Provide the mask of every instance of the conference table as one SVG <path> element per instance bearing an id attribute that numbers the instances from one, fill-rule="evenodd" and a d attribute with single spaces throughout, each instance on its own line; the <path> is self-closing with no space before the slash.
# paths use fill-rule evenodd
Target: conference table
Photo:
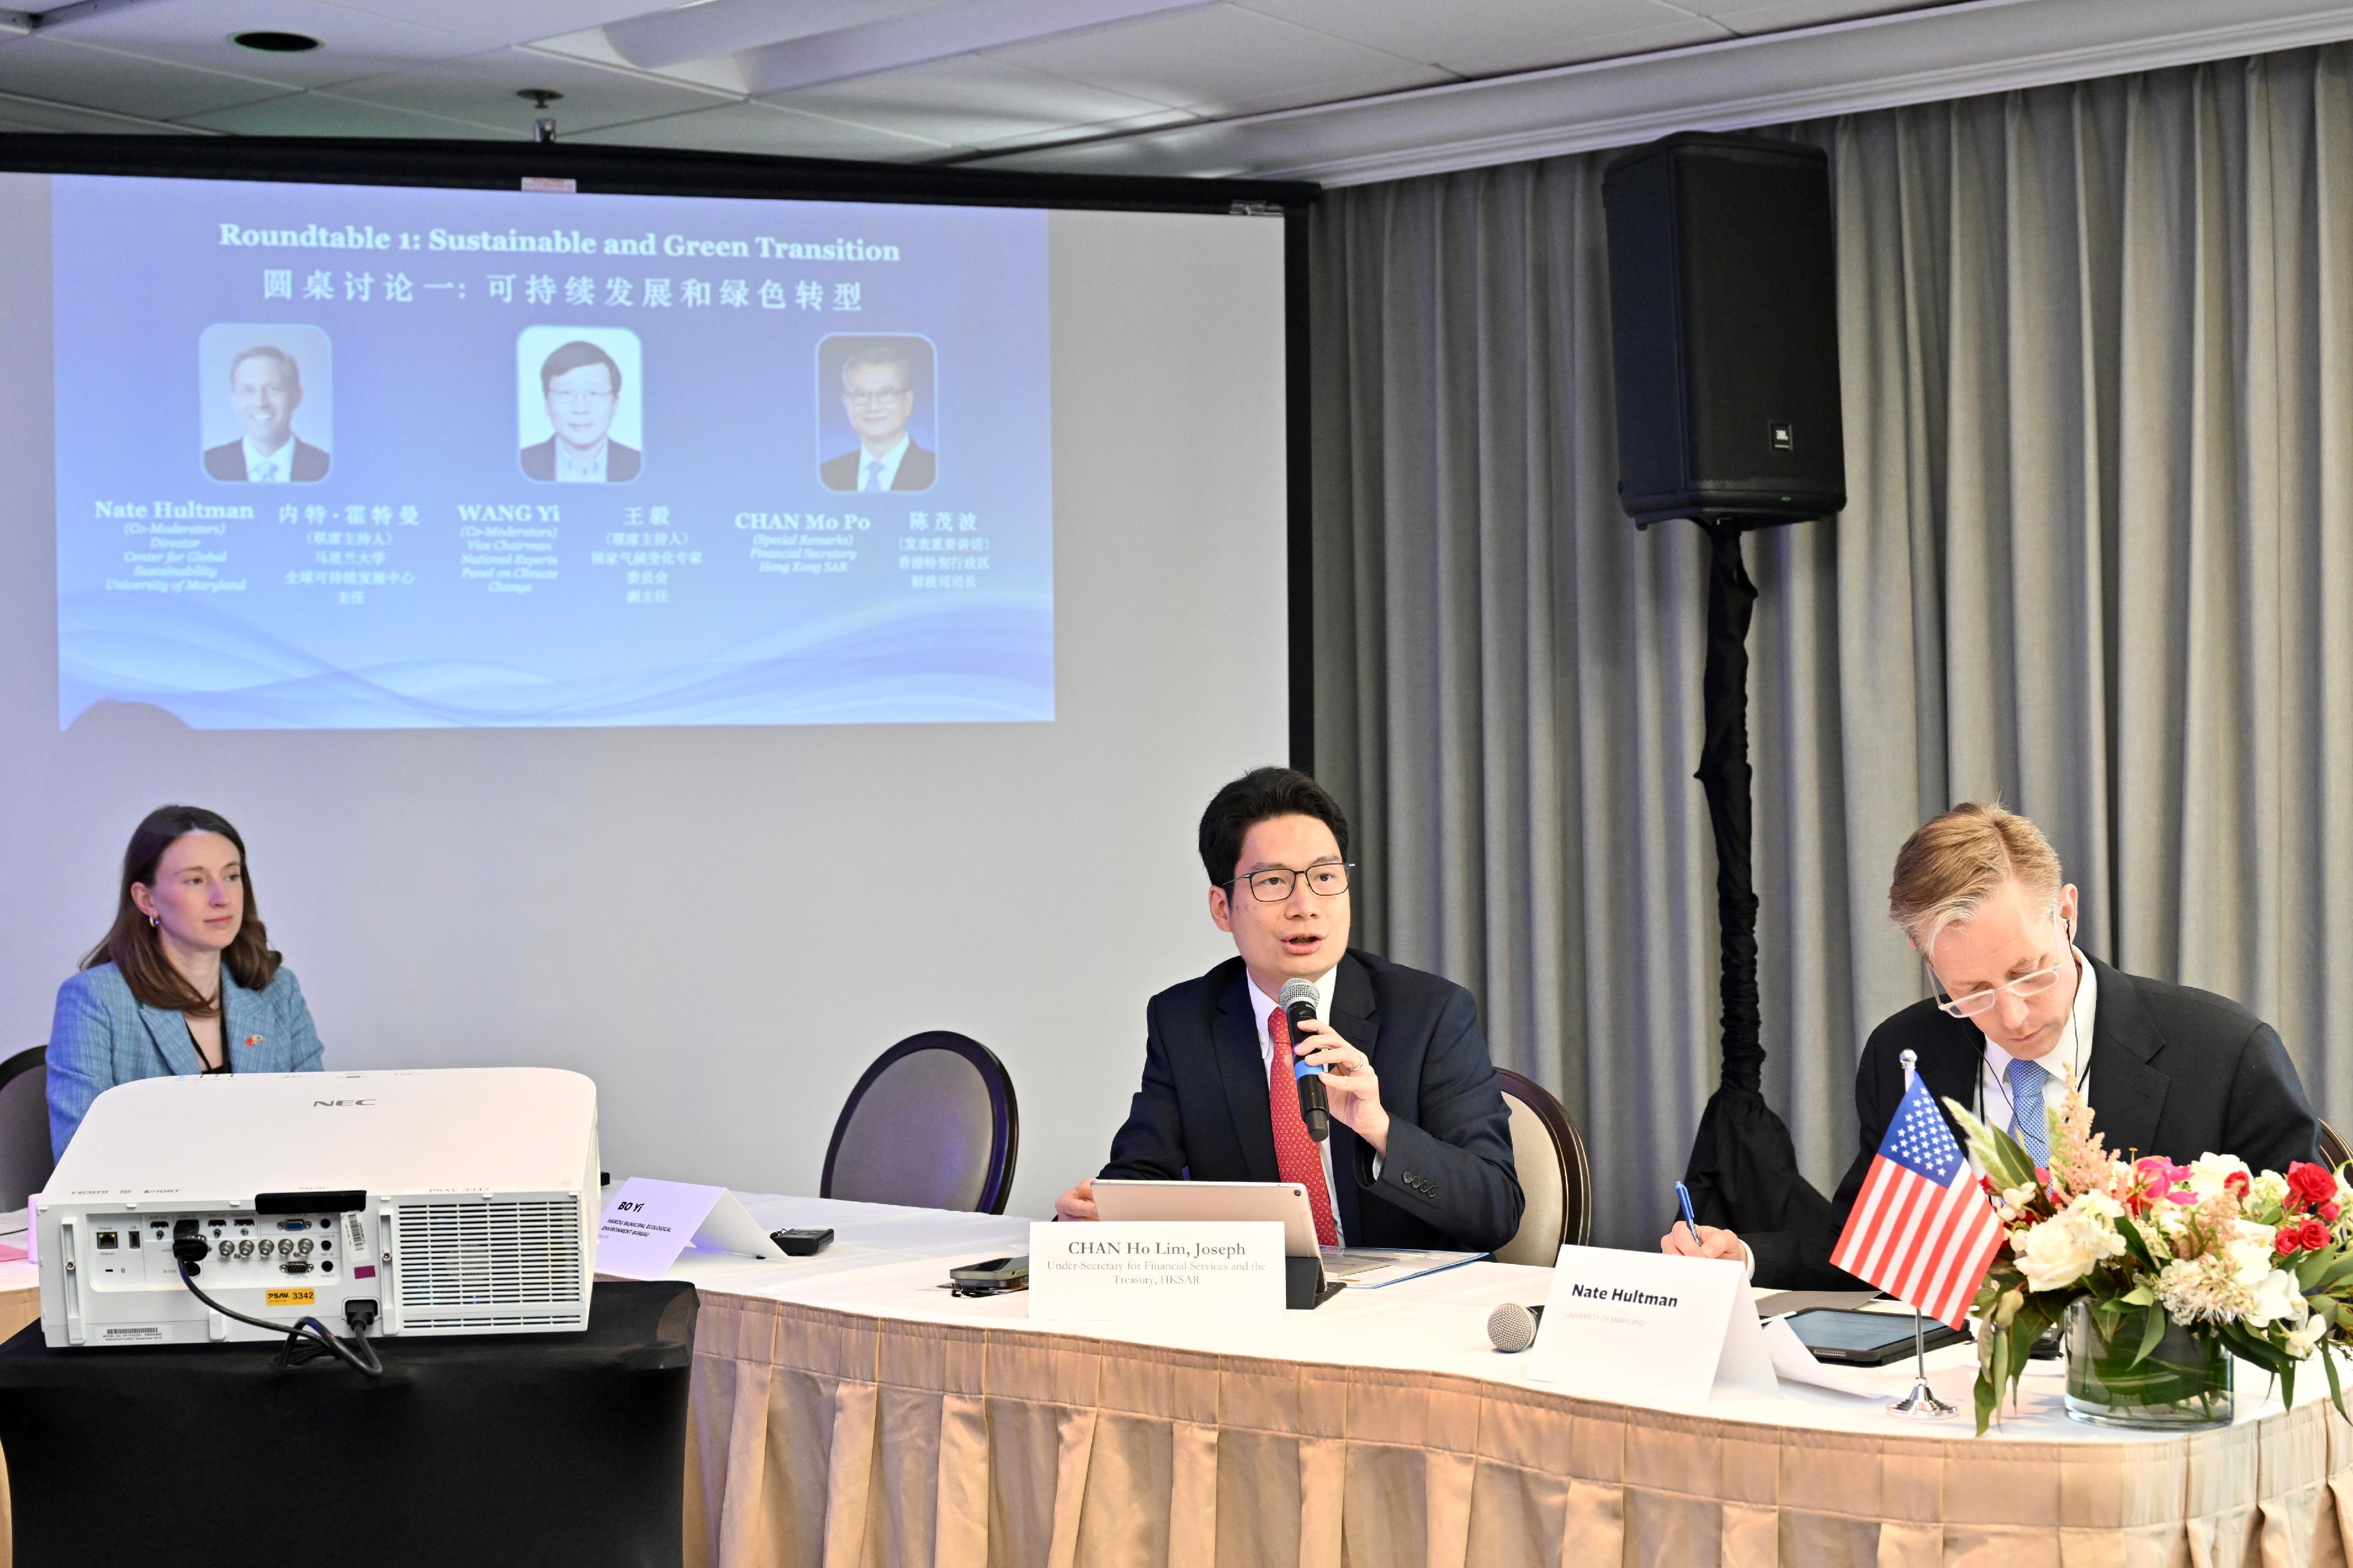
<path id="1" fill-rule="evenodd" d="M 2329 1408 L 2316 1367 L 2284 1410 L 2261 1373 L 2241 1365 L 2236 1423 L 2187 1436 L 2116 1432 L 2075 1425 L 2060 1412 L 2058 1363 L 2039 1363 L 1999 1427 L 1978 1439 L 1967 1415 L 1974 1352 L 1965 1345 L 1930 1354 L 1931 1384 L 1964 1414 L 1946 1423 L 1913 1423 L 1874 1400 L 1800 1386 L 1630 1404 L 1530 1377 L 1525 1360 L 1490 1350 L 1483 1323 L 1496 1303 L 1542 1301 L 1549 1271 L 1484 1262 L 1337 1299 L 1277 1322 L 1030 1323 L 1026 1294 L 960 1300 L 942 1289 L 948 1266 L 1027 1249 L 1028 1220 L 744 1194 L 765 1226 L 832 1226 L 838 1239 L 819 1256 L 775 1263 L 692 1251 L 673 1269 L 702 1294 L 687 1444 L 686 1562 L 728 1568 L 1010 1565 L 1042 1568 L 1594 1564 L 2171 1565 L 2303 1568 L 2353 1560 L 2353 1428 Z M 36 1317 L 26 1265 L 0 1265 L 0 1325 Z M 1909 1386 L 1908 1367 L 1870 1374 L 1890 1397 Z"/>

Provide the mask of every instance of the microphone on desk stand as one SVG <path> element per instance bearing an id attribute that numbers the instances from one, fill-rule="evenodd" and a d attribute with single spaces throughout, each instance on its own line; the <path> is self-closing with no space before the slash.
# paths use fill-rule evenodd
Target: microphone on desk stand
<path id="1" fill-rule="evenodd" d="M 1322 1064 L 1310 1064 L 1295 1057 L 1293 1062 L 1302 1114 L 1311 1139 L 1321 1143 L 1330 1137 L 1330 1121 L 1327 1095 L 1322 1078 L 1326 1069 Z M 1302 1025 L 1317 1017 L 1317 991 L 1314 983 L 1296 977 L 1284 984 L 1277 999 L 1286 1013 L 1294 1044 L 1301 1037 Z"/>
<path id="2" fill-rule="evenodd" d="M 1541 1305 L 1530 1307 L 1513 1303 L 1504 1303 L 1495 1308 L 1487 1321 L 1487 1331 L 1493 1348 L 1503 1353 L 1516 1353 L 1529 1349 L 1534 1343 L 1544 1309 Z"/>

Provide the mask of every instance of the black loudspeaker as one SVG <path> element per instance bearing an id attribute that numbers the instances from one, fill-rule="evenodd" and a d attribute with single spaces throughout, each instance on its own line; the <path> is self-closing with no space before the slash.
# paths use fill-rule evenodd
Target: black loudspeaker
<path id="1" fill-rule="evenodd" d="M 1818 518 L 1841 510 L 1846 501 L 1836 327 L 1835 264 L 1828 158 L 1820 150 L 1766 137 L 1681 133 L 1615 159 L 1604 172 L 1622 507 L 1641 525 L 1670 518 L 1736 519 L 1760 524 Z"/>

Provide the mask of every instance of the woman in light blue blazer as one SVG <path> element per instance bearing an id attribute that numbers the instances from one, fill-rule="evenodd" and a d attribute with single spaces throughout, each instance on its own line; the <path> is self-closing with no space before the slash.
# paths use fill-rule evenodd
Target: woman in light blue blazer
<path id="1" fill-rule="evenodd" d="M 118 913 L 107 936 L 59 990 L 46 1063 L 53 1152 L 61 1156 L 94 1099 L 115 1084 L 160 1076 L 321 1070 L 322 1050 L 294 975 L 270 948 L 253 900 L 242 838 L 227 821 L 204 808 L 167 805 L 142 820 L 124 855 Z"/>

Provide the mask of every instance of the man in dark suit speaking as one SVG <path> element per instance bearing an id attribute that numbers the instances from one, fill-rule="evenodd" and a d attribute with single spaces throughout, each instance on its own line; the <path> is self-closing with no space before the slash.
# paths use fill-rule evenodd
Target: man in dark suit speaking
<path id="1" fill-rule="evenodd" d="M 612 438 L 610 433 L 622 386 L 621 368 L 603 348 L 578 339 L 559 346 L 542 363 L 541 378 L 552 433 L 547 439 L 520 450 L 520 462 L 526 478 L 543 482 L 625 482 L 638 478 L 641 463 L 639 451 Z"/>
<path id="2" fill-rule="evenodd" d="M 233 357 L 229 369 L 229 397 L 242 432 L 240 438 L 204 450 L 205 471 L 214 479 L 230 482 L 315 482 L 328 476 L 330 454 L 293 436 L 290 421 L 303 400 L 300 371 L 294 357 L 275 346 L 248 347 Z"/>
<path id="3" fill-rule="evenodd" d="M 1855 1079 L 1862 1147 L 1837 1192 L 1826 1231 L 1735 1234 L 1703 1225 L 1696 1245 L 1677 1224 L 1661 1242 L 1670 1253 L 1751 1258 L 1756 1284 L 1799 1289 L 1852 1289 L 1859 1283 L 1828 1262 L 1905 1088 L 1901 1053 L 1915 1052 L 1916 1070 L 1940 1105 L 1947 1097 L 2021 1138 L 2040 1167 L 2049 1164 L 2046 1111 L 2079 1089 L 2109 1152 L 2161 1154 L 2184 1164 L 2208 1152 L 2235 1155 L 2258 1172 L 2315 1159 L 2317 1124 L 2277 1034 L 2238 1003 L 2201 991 L 2122 973 L 2074 948 L 2078 889 L 2063 882 L 2058 857 L 2031 821 L 1993 805 L 1967 803 L 1929 820 L 1898 853 L 1889 911 L 1927 964 L 1936 993 L 1882 1023 L 1867 1043 Z"/>
<path id="4" fill-rule="evenodd" d="M 842 372 L 844 410 L 861 442 L 859 449 L 827 459 L 820 467 L 820 481 L 836 491 L 927 490 L 936 480 L 935 454 L 915 444 L 907 427 L 916 402 L 911 359 L 906 350 L 883 342 L 857 350 L 845 361 Z"/>
<path id="5" fill-rule="evenodd" d="M 1239 956 L 1150 1000 L 1143 1080 L 1100 1175 L 1105 1178 L 1297 1182 L 1306 1186 L 1322 1244 L 1493 1250 L 1514 1236 L 1525 1204 L 1514 1166 L 1507 1115 L 1470 993 L 1445 979 L 1346 949 L 1350 928 L 1346 820 L 1330 795 L 1302 773 L 1262 767 L 1219 790 L 1198 830 L 1212 921 L 1233 937 Z M 1291 1063 L 1293 1055 L 1324 1065 L 1334 1124 L 1328 1143 L 1314 1144 L 1304 1132 Z M 1293 1042 L 1276 996 L 1293 979 L 1310 980 L 1319 991 L 1317 1016 Z M 1096 1218 L 1089 1181 L 1057 1199 L 1059 1218 Z"/>

